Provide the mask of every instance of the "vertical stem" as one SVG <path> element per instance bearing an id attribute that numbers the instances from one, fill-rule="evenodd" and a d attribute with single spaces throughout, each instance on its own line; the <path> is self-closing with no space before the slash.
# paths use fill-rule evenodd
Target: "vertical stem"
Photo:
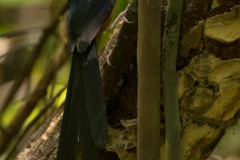
<path id="1" fill-rule="evenodd" d="M 166 137 L 166 152 L 167 160 L 181 160 L 181 135 L 180 120 L 178 104 L 177 91 L 177 80 L 176 63 L 178 47 L 179 35 L 179 31 L 181 18 L 183 1 L 181 0 L 168 0 L 168 7 L 167 12 L 165 29 L 163 42 L 162 59 L 162 75 L 163 87 L 164 109 L 165 115 Z"/>
<path id="2" fill-rule="evenodd" d="M 160 160 L 160 79 L 160 39 L 160 4 L 161 4 L 159 0 L 139 0 L 138 29 L 138 46 L 137 50 L 138 74 L 138 136 L 137 160 Z"/>

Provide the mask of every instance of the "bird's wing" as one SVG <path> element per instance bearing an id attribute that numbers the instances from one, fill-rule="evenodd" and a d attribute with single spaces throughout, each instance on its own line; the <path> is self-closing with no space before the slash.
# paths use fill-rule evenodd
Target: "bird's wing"
<path id="1" fill-rule="evenodd" d="M 70 52 L 73 52 L 73 50 L 76 45 L 80 45 L 83 43 L 90 45 L 92 41 L 96 36 L 104 22 L 110 14 L 114 5 L 114 0 L 71 0 L 69 4 L 68 14 L 67 19 L 68 25 L 67 29 L 68 29 L 69 46 Z"/>

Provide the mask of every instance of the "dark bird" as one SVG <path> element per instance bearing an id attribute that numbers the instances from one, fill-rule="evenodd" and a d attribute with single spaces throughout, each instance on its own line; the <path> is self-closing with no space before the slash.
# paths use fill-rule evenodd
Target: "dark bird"
<path id="1" fill-rule="evenodd" d="M 115 0 L 69 0 L 68 3 L 67 20 L 68 46 L 69 52 L 72 53 L 72 61 L 65 104 L 64 112 L 57 155 L 57 160 L 94 160 L 98 158 L 98 149 L 104 147 L 108 139 L 107 124 L 106 110 L 99 68 L 98 55 L 95 40 L 97 35 L 109 20 L 113 9 Z"/>

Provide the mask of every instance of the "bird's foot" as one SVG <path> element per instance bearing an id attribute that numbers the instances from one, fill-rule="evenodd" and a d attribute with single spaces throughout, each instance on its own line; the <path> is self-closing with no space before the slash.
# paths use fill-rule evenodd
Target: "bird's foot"
<path id="1" fill-rule="evenodd" d="M 134 23 L 130 21 L 125 17 L 128 10 L 130 6 L 130 5 L 129 3 L 125 10 L 121 12 L 118 16 L 109 27 L 108 29 L 110 30 L 114 28 L 119 21 L 122 20 L 127 23 Z"/>

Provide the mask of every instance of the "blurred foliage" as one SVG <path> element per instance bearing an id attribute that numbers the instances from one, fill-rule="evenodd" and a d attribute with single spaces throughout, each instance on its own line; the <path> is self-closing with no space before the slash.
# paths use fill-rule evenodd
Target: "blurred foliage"
<path id="1" fill-rule="evenodd" d="M 26 5 L 28 5 L 37 4 L 41 2 L 42 3 L 48 1 L 46 0 L 30 0 L 32 1 L 26 0 L 0 0 L 0 5 L 3 6 L 11 6 L 9 7 L 13 6 Z"/>

